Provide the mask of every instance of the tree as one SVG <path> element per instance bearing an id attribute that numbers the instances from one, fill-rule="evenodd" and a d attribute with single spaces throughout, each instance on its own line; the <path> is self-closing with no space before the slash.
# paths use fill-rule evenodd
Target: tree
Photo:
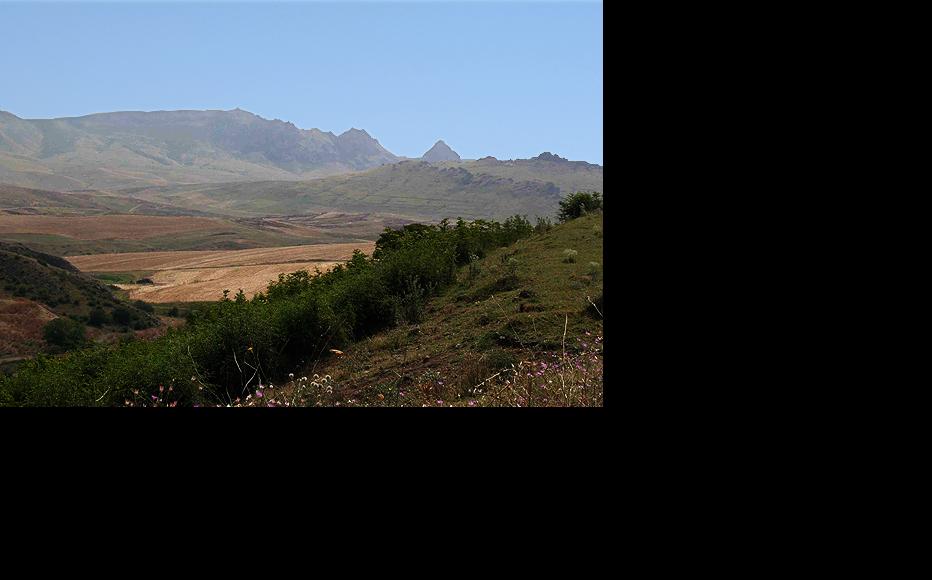
<path id="1" fill-rule="evenodd" d="M 591 211 L 602 210 L 602 198 L 601 193 L 595 192 L 576 192 L 568 196 L 559 202 L 560 207 L 559 218 L 561 222 L 566 222 L 579 217 Z"/>
<path id="2" fill-rule="evenodd" d="M 84 344 L 86 340 L 85 333 L 85 326 L 81 322 L 67 318 L 61 317 L 53 320 L 46 324 L 43 330 L 44 340 L 56 350 L 65 351 L 72 350 L 78 348 Z"/>

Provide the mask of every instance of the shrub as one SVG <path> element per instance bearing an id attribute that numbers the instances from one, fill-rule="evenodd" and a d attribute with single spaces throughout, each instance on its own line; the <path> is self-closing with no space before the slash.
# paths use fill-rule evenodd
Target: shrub
<path id="1" fill-rule="evenodd" d="M 80 322 L 64 317 L 60 317 L 53 320 L 46 324 L 43 330 L 43 335 L 46 342 L 55 350 L 60 352 L 72 350 L 78 348 L 84 344 L 86 340 L 85 333 L 85 326 Z"/>
<path id="2" fill-rule="evenodd" d="M 417 277 L 413 277 L 408 280 L 404 293 L 394 298 L 394 309 L 397 321 L 400 323 L 415 324 L 421 321 L 428 294 L 428 291 L 419 284 Z"/>
<path id="3" fill-rule="evenodd" d="M 582 216 L 590 212 L 602 209 L 602 197 L 600 193 L 596 192 L 576 192 L 568 196 L 559 202 L 560 207 L 559 214 L 559 218 L 562 223 Z"/>
<path id="4" fill-rule="evenodd" d="M 597 280 L 599 276 L 601 271 L 601 267 L 599 263 L 595 262 L 589 262 L 588 267 L 588 274 L 593 281 Z"/>
<path id="5" fill-rule="evenodd" d="M 563 263 L 576 263 L 576 257 L 579 253 L 575 250 L 571 249 L 565 249 L 563 252 Z"/>
<path id="6" fill-rule="evenodd" d="M 468 276 L 470 280 L 475 279 L 480 274 L 479 256 L 472 254 L 469 256 L 468 271 Z"/>
<path id="7" fill-rule="evenodd" d="M 113 309 L 112 314 L 113 321 L 117 324 L 124 326 L 129 326 L 133 319 L 133 315 L 130 310 L 126 308 L 121 306 Z"/>
<path id="8" fill-rule="evenodd" d="M 91 326 L 100 327 L 109 322 L 110 318 L 105 310 L 99 307 L 91 308 L 90 314 L 89 312 L 88 322 Z"/>
<path id="9" fill-rule="evenodd" d="M 137 308 L 148 313 L 154 313 L 154 307 L 150 304 L 141 300 L 137 300 L 132 303 Z"/>
<path id="10" fill-rule="evenodd" d="M 512 277 L 516 277 L 518 268 L 520 263 L 517 259 L 513 257 L 509 257 L 505 263 L 506 272 L 508 276 Z"/>

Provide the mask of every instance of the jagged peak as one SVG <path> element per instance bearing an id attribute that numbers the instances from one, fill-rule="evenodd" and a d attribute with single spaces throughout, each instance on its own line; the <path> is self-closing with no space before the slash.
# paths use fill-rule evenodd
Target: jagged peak
<path id="1" fill-rule="evenodd" d="M 425 161 L 431 162 L 442 161 L 457 161 L 461 160 L 460 156 L 441 139 L 436 142 L 421 158 Z"/>

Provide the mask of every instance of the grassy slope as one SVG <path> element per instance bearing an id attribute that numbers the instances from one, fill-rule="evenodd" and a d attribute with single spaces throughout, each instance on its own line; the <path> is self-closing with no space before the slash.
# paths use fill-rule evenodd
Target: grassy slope
<path id="1" fill-rule="evenodd" d="M 110 313 L 116 306 L 125 306 L 139 318 L 154 323 L 141 311 L 116 299 L 106 287 L 90 277 L 79 272 L 59 258 L 32 251 L 19 245 L 0 242 L 0 295 L 8 297 L 24 297 L 41 303 L 57 314 L 79 318 L 88 315 L 93 305 L 98 305 Z"/>
<path id="2" fill-rule="evenodd" d="M 0 242 L 0 299 L 5 301 L 16 300 L 26 300 L 39 305 L 58 316 L 67 316 L 78 319 L 86 319 L 92 308 L 98 306 L 111 315 L 114 309 L 121 306 L 130 311 L 135 319 L 141 321 L 143 326 L 150 327 L 158 324 L 158 320 L 128 303 L 123 302 L 104 285 L 77 271 L 69 264 L 54 256 L 46 255 L 18 245 Z M 0 356 L 13 352 L 33 354 L 42 348 L 43 344 L 39 340 L 24 349 L 19 345 L 6 345 L 0 340 Z M 19 328 L 0 329 L 0 333 L 12 335 L 23 330 Z M 9 323 L 20 325 L 32 322 L 10 318 Z M 123 328 L 108 325 L 108 330 L 119 331 Z M 103 333 L 94 331 L 95 339 Z"/>
<path id="3" fill-rule="evenodd" d="M 522 163 L 482 162 L 437 165 L 414 161 L 407 161 L 362 172 L 307 181 L 284 181 L 162 187 L 125 190 L 125 194 L 158 203 L 204 210 L 239 217 L 280 214 L 294 214 L 331 210 L 391 213 L 419 220 L 431 220 L 449 217 L 500 219 L 519 213 L 531 216 L 554 216 L 562 194 L 583 189 L 602 190 L 602 168 L 598 166 L 527 161 Z"/>
<path id="4" fill-rule="evenodd" d="M 460 272 L 460 282 L 429 303 L 424 320 L 419 325 L 401 326 L 357 343 L 341 356 L 332 356 L 306 371 L 309 376 L 330 374 L 334 391 L 320 399 L 320 405 L 434 406 L 438 400 L 455 405 L 495 405 L 501 402 L 482 395 L 477 398 L 466 391 L 509 364 L 524 361 L 555 360 L 554 353 L 562 353 L 566 323 L 565 347 L 570 356 L 578 356 L 585 341 L 591 347 L 596 336 L 602 336 L 602 318 L 585 314 L 588 296 L 594 298 L 602 293 L 602 213 L 586 216 L 496 251 L 481 261 L 481 273 L 470 281 L 467 268 Z M 518 259 L 517 284 L 511 290 L 493 291 L 497 281 L 508 275 L 503 256 Z M 290 383 L 275 399 L 280 401 L 294 395 L 295 385 Z M 577 250 L 576 263 L 564 263 L 564 249 Z M 599 365 L 596 390 L 597 404 L 601 406 L 601 369 Z"/>

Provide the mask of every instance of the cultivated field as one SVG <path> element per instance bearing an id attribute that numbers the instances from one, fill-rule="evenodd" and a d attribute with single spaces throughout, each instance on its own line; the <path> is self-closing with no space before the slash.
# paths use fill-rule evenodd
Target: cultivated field
<path id="1" fill-rule="evenodd" d="M 155 303 L 218 300 L 226 288 L 234 295 L 240 288 L 250 297 L 256 292 L 265 290 L 269 282 L 276 279 L 279 274 L 305 270 L 313 272 L 315 268 L 325 271 L 334 265 L 349 259 L 356 248 L 369 254 L 374 250 L 374 242 L 327 244 L 226 251 L 198 251 L 152 252 L 74 256 L 66 258 L 79 269 L 86 272 L 153 272 L 148 276 L 154 284 L 116 284 L 128 291 L 131 299 L 139 299 Z"/>
<path id="2" fill-rule="evenodd" d="M 224 219 L 180 216 L 176 217 L 133 215 L 71 216 L 25 215 L 8 215 L 0 214 L 0 234 L 48 234 L 68 237 L 83 240 L 102 240 L 109 239 L 136 240 L 193 231 L 218 230 L 227 226 Z"/>

